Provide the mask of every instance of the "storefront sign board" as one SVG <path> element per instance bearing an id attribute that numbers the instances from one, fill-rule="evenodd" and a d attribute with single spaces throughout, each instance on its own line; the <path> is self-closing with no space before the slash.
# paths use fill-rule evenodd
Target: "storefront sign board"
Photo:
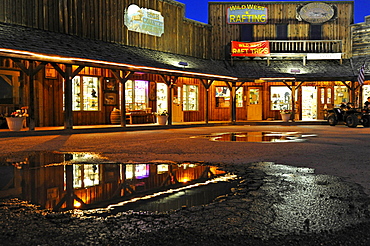
<path id="1" fill-rule="evenodd" d="M 254 42 L 244 42 L 232 41 L 231 44 L 231 55 L 234 57 L 255 57 L 266 56 L 270 54 L 270 48 L 269 43 L 268 41 Z"/>
<path id="2" fill-rule="evenodd" d="M 332 59 L 339 60 L 343 57 L 341 57 L 341 53 L 308 53 L 307 56 L 307 60 L 330 60 Z"/>
<path id="3" fill-rule="evenodd" d="M 164 32 L 164 18 L 160 12 L 151 9 L 141 8 L 135 4 L 131 4 L 125 11 L 125 16 L 124 14 L 125 21 L 125 25 L 128 29 L 128 30 L 146 34 L 160 37 Z"/>

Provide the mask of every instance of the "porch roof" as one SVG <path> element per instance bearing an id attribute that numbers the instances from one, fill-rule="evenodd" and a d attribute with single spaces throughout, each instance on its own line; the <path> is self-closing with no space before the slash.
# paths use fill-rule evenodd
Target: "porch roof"
<path id="1" fill-rule="evenodd" d="M 302 60 L 280 60 L 271 60 L 269 66 L 266 60 L 234 60 L 230 65 L 229 69 L 234 71 L 233 75 L 237 77 L 241 80 L 252 80 L 256 78 L 268 78 L 272 80 L 274 78 L 277 80 L 285 78 L 295 78 L 299 81 L 356 81 L 357 79 L 359 69 L 363 63 L 363 59 L 357 59 L 353 60 L 349 59 L 343 59 L 341 63 L 340 60 L 324 60 L 306 61 L 305 65 Z"/>
<path id="2" fill-rule="evenodd" d="M 342 64 L 337 60 L 326 60 L 308 61 L 304 65 L 302 60 L 271 60 L 269 65 L 266 60 L 244 60 L 224 61 L 204 59 L 124 45 L 59 33 L 41 30 L 22 26 L 0 23 L 0 56 L 6 57 L 80 65 L 138 71 L 157 74 L 226 81 L 252 81 L 256 79 L 269 77 L 273 78 L 294 77 L 302 81 L 350 81 L 356 81 L 359 67 L 364 63 L 364 58 L 342 60 Z M 293 74 L 290 69 L 299 69 L 300 73 Z M 186 62 L 189 66 L 181 66 L 178 62 Z"/>
<path id="3" fill-rule="evenodd" d="M 22 26 L 0 23 L 0 56 L 32 60 L 99 67 L 103 67 L 133 71 L 137 71 L 158 74 L 209 79 L 215 79 L 229 81 L 233 81 L 237 80 L 230 71 L 225 68 L 224 64 L 214 60 L 208 59 L 200 59 L 194 57 L 152 50 L 102 41 L 83 38 L 76 36 L 47 31 Z M 186 62 L 187 66 L 179 65 L 179 62 Z"/>

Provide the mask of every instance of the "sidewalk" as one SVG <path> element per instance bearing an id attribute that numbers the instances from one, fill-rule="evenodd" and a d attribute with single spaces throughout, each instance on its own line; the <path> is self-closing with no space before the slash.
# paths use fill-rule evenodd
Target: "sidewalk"
<path id="1" fill-rule="evenodd" d="M 18 132 L 7 129 L 0 129 L 0 137 L 31 136 L 53 135 L 74 134 L 95 133 L 114 132 L 135 131 L 180 128 L 200 127 L 217 126 L 234 125 L 230 122 L 226 121 L 212 121 L 207 124 L 204 122 L 188 122 L 174 123 L 170 126 L 171 125 L 147 124 L 142 124 L 126 125 L 126 127 L 122 127 L 119 125 L 93 125 L 73 126 L 73 129 L 64 129 L 64 126 L 36 127 L 34 131 L 30 131 L 27 127 Z M 301 121 L 289 122 L 284 122 L 280 120 L 274 121 L 239 121 L 234 124 L 237 125 L 248 125 L 252 126 L 261 125 L 323 125 L 328 124 L 326 120 Z"/>

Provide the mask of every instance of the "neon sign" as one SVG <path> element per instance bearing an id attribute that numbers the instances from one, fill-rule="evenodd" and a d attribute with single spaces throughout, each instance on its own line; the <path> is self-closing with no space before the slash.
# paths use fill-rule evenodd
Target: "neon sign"
<path id="1" fill-rule="evenodd" d="M 268 19 L 268 15 L 267 14 L 268 10 L 267 7 L 257 5 L 253 4 L 247 4 L 243 5 L 237 5 L 231 6 L 227 8 L 227 23 L 230 24 L 266 24 Z"/>

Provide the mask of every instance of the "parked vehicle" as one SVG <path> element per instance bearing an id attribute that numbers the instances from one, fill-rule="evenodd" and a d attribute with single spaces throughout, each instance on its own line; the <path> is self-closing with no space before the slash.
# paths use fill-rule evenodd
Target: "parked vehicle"
<path id="1" fill-rule="evenodd" d="M 353 128 L 358 126 L 358 124 L 362 124 L 365 127 L 370 127 L 370 110 L 368 109 L 362 109 L 354 108 L 353 109 L 352 104 L 348 103 L 347 105 L 343 105 L 342 104 L 340 108 L 334 108 L 327 111 L 328 115 L 327 120 L 330 126 L 334 126 L 341 122 L 342 122 L 349 127 Z"/>

